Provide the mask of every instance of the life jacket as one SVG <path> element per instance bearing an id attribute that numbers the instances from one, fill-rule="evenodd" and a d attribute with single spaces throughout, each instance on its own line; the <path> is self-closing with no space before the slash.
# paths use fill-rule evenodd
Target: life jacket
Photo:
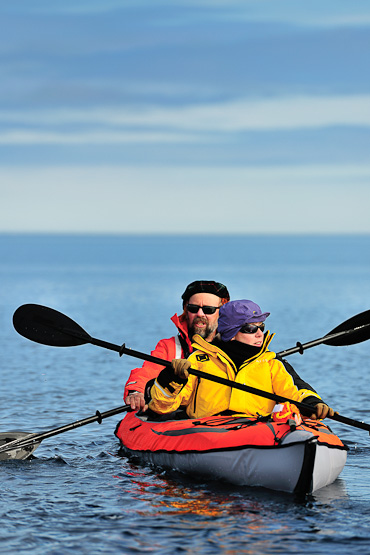
<path id="1" fill-rule="evenodd" d="M 180 317 L 176 314 L 170 319 L 178 329 L 178 334 L 170 338 L 160 340 L 153 351 L 150 352 L 152 356 L 170 361 L 175 358 L 187 358 L 193 349 L 188 334 L 188 328 L 186 318 L 183 313 Z M 126 399 L 130 391 L 136 391 L 144 393 L 147 382 L 156 378 L 163 367 L 152 362 L 146 361 L 141 367 L 133 369 L 125 385 L 123 398 Z"/>
<path id="2" fill-rule="evenodd" d="M 189 357 L 191 368 L 272 393 L 297 401 L 302 401 L 307 397 L 316 397 L 320 403 L 321 399 L 315 391 L 308 389 L 300 389 L 293 377 L 285 368 L 283 361 L 277 359 L 275 353 L 268 350 L 268 346 L 273 337 L 270 333 L 266 331 L 263 344 L 259 352 L 249 359 L 245 360 L 238 370 L 229 356 L 217 346 L 207 342 L 198 335 L 194 336 L 193 343 L 194 352 Z M 152 389 L 152 399 L 148 407 L 158 413 L 172 412 L 182 405 L 186 405 L 186 413 L 191 418 L 200 418 L 207 416 L 219 414 L 225 411 L 231 411 L 252 417 L 269 415 L 274 409 L 275 401 L 233 388 L 190 374 L 186 383 L 177 383 L 173 381 L 166 386 L 165 381 L 159 377 Z"/>

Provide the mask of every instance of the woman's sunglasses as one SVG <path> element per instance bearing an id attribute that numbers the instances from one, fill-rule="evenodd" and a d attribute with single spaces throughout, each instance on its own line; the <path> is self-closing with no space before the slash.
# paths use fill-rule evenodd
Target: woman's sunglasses
<path id="1" fill-rule="evenodd" d="M 263 323 L 259 325 L 254 324 L 250 323 L 248 323 L 238 330 L 242 333 L 247 334 L 252 334 L 257 333 L 258 329 L 259 329 L 263 332 L 265 328 L 265 324 Z"/>
<path id="2" fill-rule="evenodd" d="M 206 315 L 214 314 L 220 307 L 207 306 L 203 306 L 192 304 L 187 304 L 187 308 L 188 312 L 195 314 L 196 313 L 201 309 Z"/>

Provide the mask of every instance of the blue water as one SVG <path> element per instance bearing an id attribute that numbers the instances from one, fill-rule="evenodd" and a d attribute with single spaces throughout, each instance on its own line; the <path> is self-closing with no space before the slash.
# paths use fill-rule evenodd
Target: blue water
<path id="1" fill-rule="evenodd" d="M 268 328 L 276 332 L 272 347 L 278 351 L 323 336 L 347 318 L 370 308 L 370 236 L 314 237 L 262 236 L 213 237 L 0 235 L 1 431 L 18 430 L 38 433 L 121 405 L 123 386 L 130 370 L 141 362 L 91 345 L 68 348 L 47 347 L 24 339 L 12 328 L 12 316 L 17 307 L 26 303 L 38 303 L 57 309 L 74 319 L 92 336 L 148 353 L 160 338 L 174 335 L 170 316 L 180 309 L 180 297 L 186 285 L 195 279 L 216 279 L 226 284 L 233 298 L 251 298 L 271 313 Z M 333 421 L 330 426 L 350 447 L 347 464 L 337 482 L 304 499 L 256 488 L 244 488 L 208 482 L 152 468 L 117 457 L 118 444 L 112 432 L 121 417 L 115 416 L 99 425 L 95 423 L 43 441 L 32 460 L 0 462 L 1 521 L 0 552 L 44 554 L 193 553 L 257 554 L 368 554 L 370 550 L 370 439 L 368 433 Z M 318 346 L 289 358 L 292 365 L 337 410 L 351 418 L 370 422 L 370 395 L 368 384 L 370 341 L 347 347 Z"/>

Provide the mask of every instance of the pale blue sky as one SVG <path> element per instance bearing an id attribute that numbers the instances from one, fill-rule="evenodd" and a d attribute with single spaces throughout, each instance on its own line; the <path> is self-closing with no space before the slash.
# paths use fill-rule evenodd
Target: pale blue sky
<path id="1" fill-rule="evenodd" d="M 370 233 L 370 4 L 361 0 L 303 2 L 280 0 L 145 0 L 16 0 L 0 5 L 0 231 L 214 233 L 274 232 L 279 233 Z"/>

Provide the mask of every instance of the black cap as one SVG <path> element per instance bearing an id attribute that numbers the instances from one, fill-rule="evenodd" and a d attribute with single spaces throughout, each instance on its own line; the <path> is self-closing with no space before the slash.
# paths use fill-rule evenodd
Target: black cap
<path id="1" fill-rule="evenodd" d="M 197 293 L 210 293 L 228 301 L 230 300 L 230 296 L 226 286 L 221 283 L 213 281 L 208 281 L 203 280 L 199 281 L 195 281 L 189 284 L 186 288 L 182 296 L 183 302 L 184 307 L 191 296 Z"/>

